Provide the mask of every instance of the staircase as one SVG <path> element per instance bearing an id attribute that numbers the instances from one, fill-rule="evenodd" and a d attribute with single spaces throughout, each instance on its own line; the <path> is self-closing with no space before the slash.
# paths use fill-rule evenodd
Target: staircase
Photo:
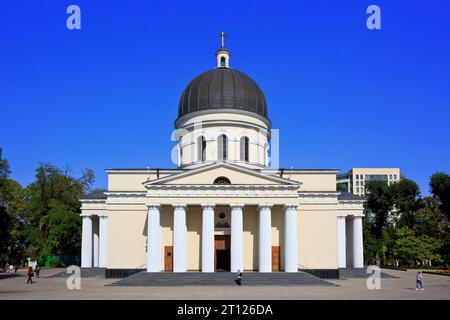
<path id="1" fill-rule="evenodd" d="M 81 275 L 82 277 L 93 278 L 105 278 L 105 268 L 100 268 L 96 267 L 98 268 L 81 268 Z"/>
<path id="2" fill-rule="evenodd" d="M 366 272 L 367 268 L 354 268 L 348 267 L 350 268 L 343 268 L 339 269 L 340 277 L 341 279 L 356 278 L 368 278 L 371 274 L 372 276 L 373 272 L 369 273 Z M 397 277 L 391 275 L 384 272 L 381 272 L 381 278 L 395 278 Z"/>
<path id="3" fill-rule="evenodd" d="M 226 272 L 205 273 L 199 272 L 174 273 L 170 272 L 150 273 L 142 271 L 110 284 L 112 286 L 209 286 L 236 286 L 235 279 L 237 274 Z M 308 273 L 300 271 L 296 273 L 275 272 L 271 273 L 249 272 L 243 274 L 242 281 L 242 286 L 332 286 L 336 285 L 314 276 Z"/>
<path id="4" fill-rule="evenodd" d="M 105 268 L 81 268 L 81 277 L 84 278 L 95 278 L 100 279 L 105 278 Z M 55 277 L 57 278 L 62 277 L 66 278 L 74 274 L 73 273 L 73 272 L 69 274 L 69 273 L 66 272 L 66 269 L 62 269 L 64 270 L 46 277 L 47 278 L 51 278 Z"/>

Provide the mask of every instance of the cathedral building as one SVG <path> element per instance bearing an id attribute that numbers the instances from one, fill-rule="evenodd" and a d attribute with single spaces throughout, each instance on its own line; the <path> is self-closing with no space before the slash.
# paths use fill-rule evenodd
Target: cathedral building
<path id="1" fill-rule="evenodd" d="M 216 67 L 195 77 L 182 93 L 175 122 L 178 156 L 178 168 L 107 169 L 108 183 L 107 192 L 82 199 L 82 268 L 103 268 L 107 277 L 124 277 L 140 269 L 150 272 L 216 272 L 220 271 L 291 272 L 306 270 L 320 275 L 334 277 L 339 274 L 339 269 L 349 267 L 363 268 L 363 200 L 359 196 L 335 191 L 337 169 L 281 169 L 269 167 L 269 148 L 271 137 L 271 125 L 266 98 L 257 83 L 244 73 L 230 67 L 230 52 L 224 45 L 222 35 L 222 46 L 216 51 Z"/>

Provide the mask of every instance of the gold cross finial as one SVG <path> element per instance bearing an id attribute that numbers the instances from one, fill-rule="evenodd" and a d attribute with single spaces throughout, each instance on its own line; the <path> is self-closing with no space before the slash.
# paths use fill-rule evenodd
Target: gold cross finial
<path id="1" fill-rule="evenodd" d="M 218 36 L 221 37 L 221 46 L 224 47 L 224 38 L 229 35 L 227 34 L 225 34 L 223 30 Z"/>

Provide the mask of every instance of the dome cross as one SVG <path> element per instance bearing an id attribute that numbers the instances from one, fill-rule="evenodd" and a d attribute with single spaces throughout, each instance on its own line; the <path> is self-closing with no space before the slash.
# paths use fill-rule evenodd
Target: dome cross
<path id="1" fill-rule="evenodd" d="M 221 46 L 224 47 L 225 47 L 224 43 L 225 41 L 225 37 L 229 35 L 227 34 L 223 31 L 217 36 L 221 37 Z"/>

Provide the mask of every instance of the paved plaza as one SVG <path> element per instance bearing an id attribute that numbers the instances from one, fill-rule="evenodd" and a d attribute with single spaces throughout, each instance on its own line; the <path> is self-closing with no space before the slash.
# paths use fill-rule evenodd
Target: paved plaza
<path id="1" fill-rule="evenodd" d="M 391 300 L 402 299 L 450 299 L 450 277 L 437 275 L 424 274 L 424 291 L 414 291 L 415 277 L 415 271 L 405 271 L 381 270 L 395 277 L 391 278 L 381 278 L 381 290 L 371 290 L 367 289 L 365 278 L 354 278 L 334 280 L 327 280 L 337 286 L 247 286 L 213 286 L 143 287 L 137 286 L 131 287 L 107 286 L 119 279 L 81 278 L 81 290 L 69 290 L 66 286 L 67 278 L 51 276 L 64 271 L 60 269 L 46 269 L 41 272 L 41 277 L 36 279 L 36 284 L 26 285 L 26 279 L 24 275 L 13 277 L 0 278 L 0 300 L 15 299 L 72 299 L 165 299 L 169 300 L 174 299 L 188 300 L 193 299 L 222 299 L 227 300 L 250 299 L 264 300 L 285 299 L 383 299 Z"/>

